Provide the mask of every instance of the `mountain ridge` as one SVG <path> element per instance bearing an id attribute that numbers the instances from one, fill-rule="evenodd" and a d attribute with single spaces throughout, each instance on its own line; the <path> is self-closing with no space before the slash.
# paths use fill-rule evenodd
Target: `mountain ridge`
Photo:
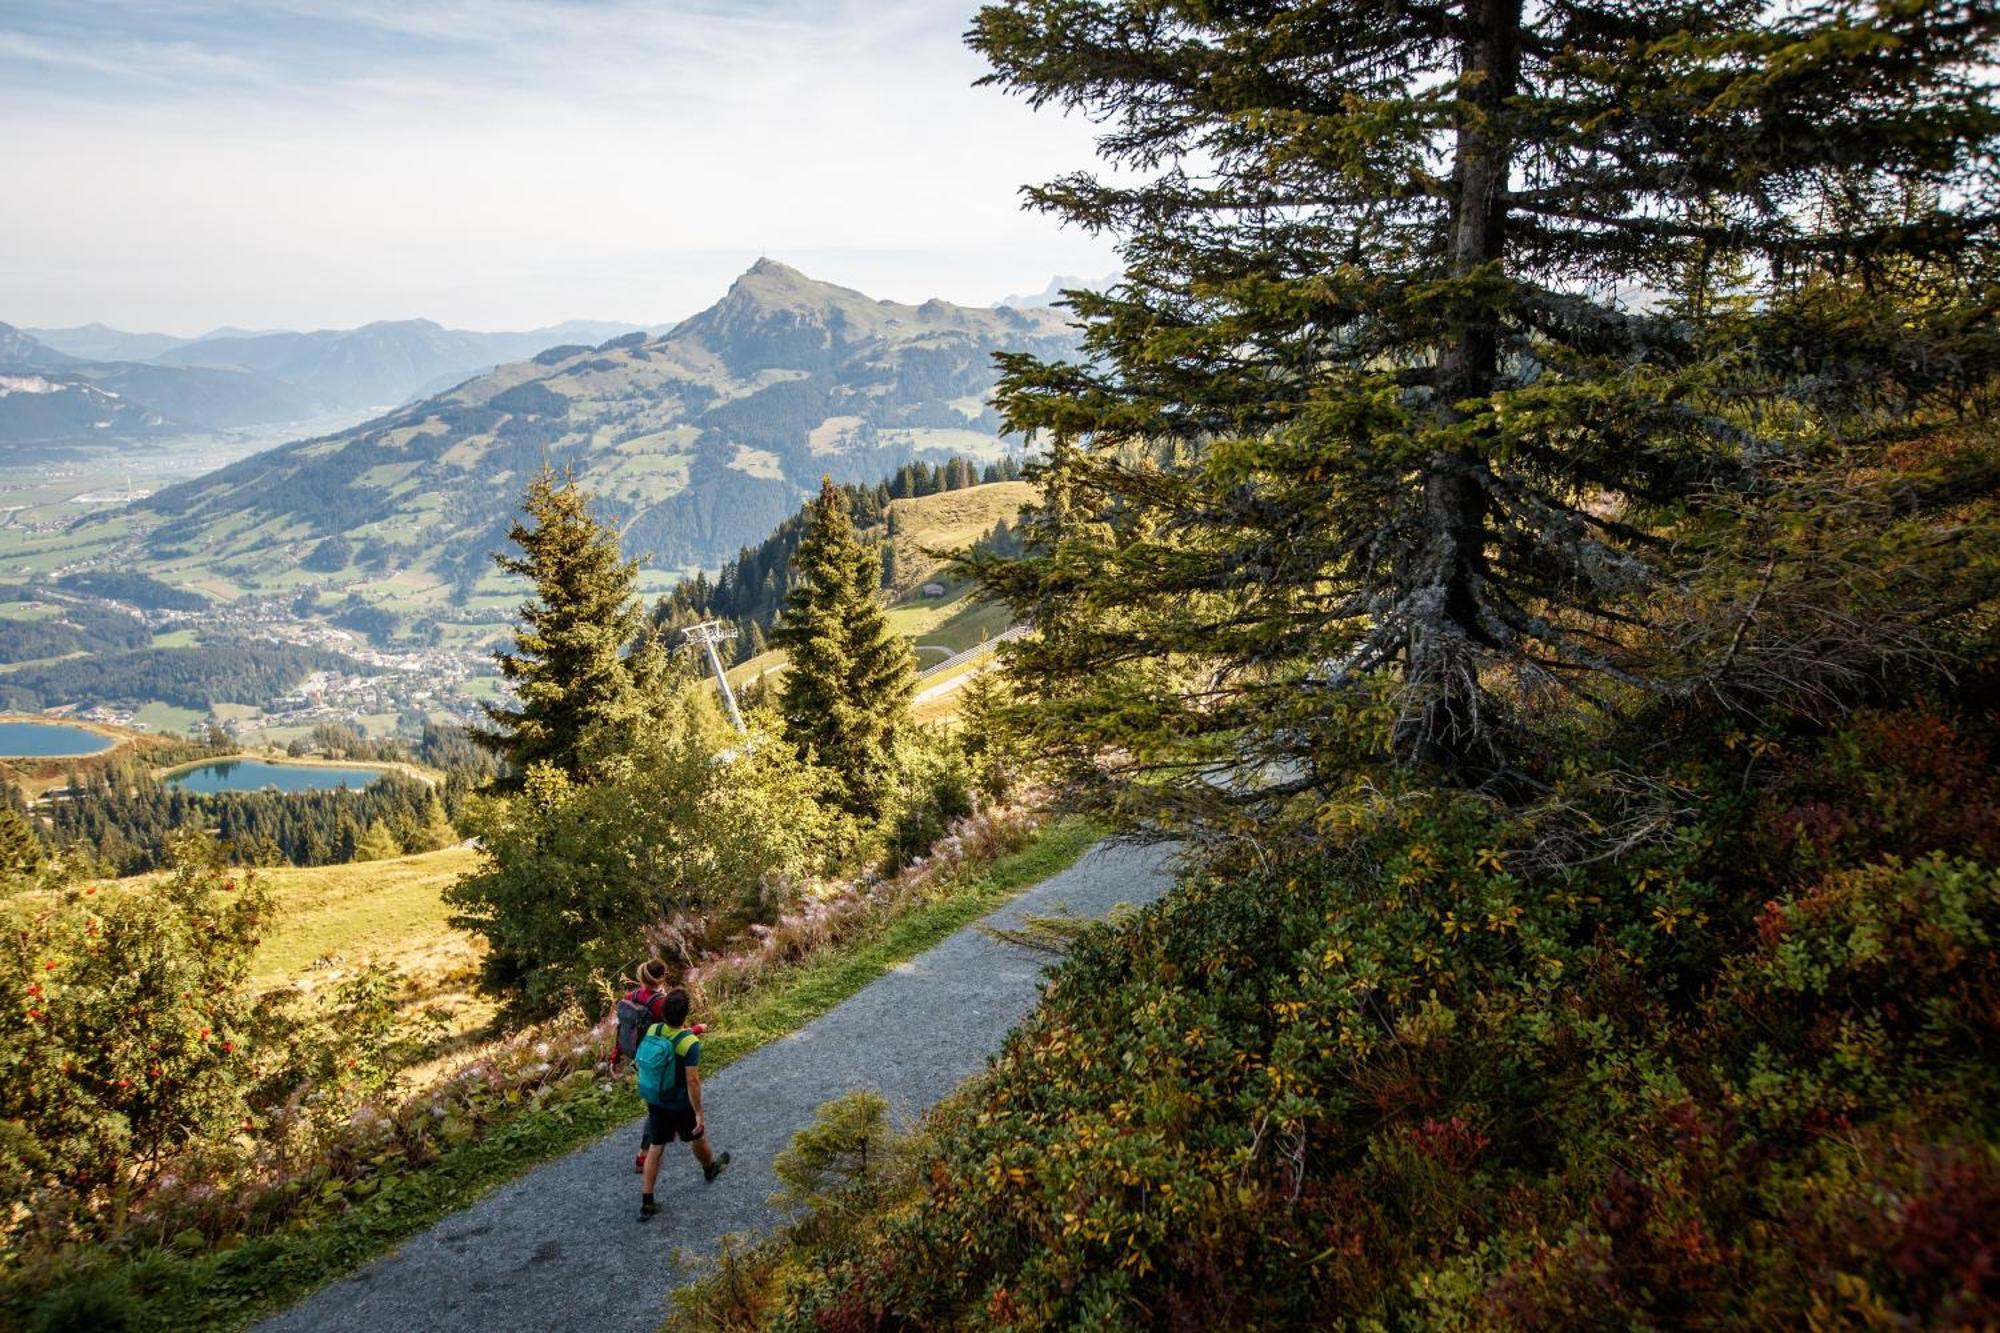
<path id="1" fill-rule="evenodd" d="M 118 361 L 91 361 L 57 351 L 21 330 L 0 322 L 0 446 L 101 444 L 304 419 L 318 410 L 318 402 L 305 391 L 248 372 Z"/>
<path id="2" fill-rule="evenodd" d="M 461 379 L 574 339 L 589 343 L 640 330 L 641 326 L 616 322 L 574 320 L 529 331 L 478 332 L 447 328 L 433 320 L 377 320 L 353 329 L 209 337 L 166 350 L 156 359 L 163 364 L 242 369 L 298 386 L 338 408 L 388 407 L 403 403 L 448 380 Z"/>
<path id="3" fill-rule="evenodd" d="M 492 590 L 490 554 L 502 546 L 523 484 L 542 464 L 573 467 L 634 554 L 661 569 L 716 565 L 781 522 L 825 475 L 871 482 L 916 457 L 997 457 L 1009 450 L 986 396 L 995 380 L 993 353 L 1007 349 L 1066 354 L 1076 342 L 1058 312 L 880 301 L 765 258 L 737 278 L 717 302 L 657 336 L 637 331 L 599 342 L 547 348 L 345 431 L 269 450 L 149 498 L 137 508 L 157 524 L 143 541 L 148 559 L 198 561 L 246 588 L 276 584 L 305 567 L 339 588 L 387 579 L 448 585 L 457 604 Z"/>

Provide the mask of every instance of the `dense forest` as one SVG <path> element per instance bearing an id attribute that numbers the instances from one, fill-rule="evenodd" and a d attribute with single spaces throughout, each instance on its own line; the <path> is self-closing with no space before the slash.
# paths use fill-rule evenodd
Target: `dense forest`
<path id="1" fill-rule="evenodd" d="M 66 601 L 55 603 L 56 613 L 41 619 L 0 618 L 0 663 L 21 663 L 85 653 L 118 655 L 147 647 L 152 641 L 152 631 L 144 622 L 124 612 L 99 605 Z M 32 596 L 27 590 L 17 589 L 15 600 L 28 601 Z"/>
<path id="2" fill-rule="evenodd" d="M 445 815 L 440 794 L 429 782 L 391 772 L 361 789 L 281 793 L 271 792 L 194 793 L 150 778 L 142 765 L 111 765 L 53 793 L 42 805 L 54 843 L 65 850 L 84 849 L 109 871 L 123 876 L 164 867 L 168 834 L 191 827 L 213 832 L 231 863 L 243 865 L 326 865 L 436 849 L 457 840 Z"/>
<path id="3" fill-rule="evenodd" d="M 205 712 L 217 703 L 261 704 L 292 689 L 313 671 L 366 672 L 351 658 L 318 648 L 211 638 L 198 647 L 144 648 L 43 665 L 27 666 L 0 677 L 0 708 L 31 712 L 57 705 L 160 702 Z"/>
<path id="4" fill-rule="evenodd" d="M 808 525 L 810 505 L 780 523 L 774 532 L 755 547 L 746 547 L 710 581 L 705 571 L 681 583 L 654 605 L 653 623 L 657 629 L 671 630 L 703 620 L 720 619 L 735 622 L 738 631 L 732 650 L 736 663 L 765 652 L 775 619 L 792 591 L 792 559 Z M 1022 478 L 1023 465 L 1011 456 L 983 466 L 962 456 L 937 464 L 917 462 L 904 465 L 887 479 L 872 485 L 849 484 L 838 487 L 855 527 L 865 531 L 884 528 L 891 502 Z M 1008 541 L 1004 533 L 997 536 L 1002 546 Z"/>
<path id="5" fill-rule="evenodd" d="M 175 587 L 149 575 L 130 570 L 90 570 L 63 575 L 56 580 L 56 586 L 77 594 L 121 602 L 146 610 L 194 612 L 206 609 L 210 604 L 207 598 L 198 593 Z"/>
<path id="6" fill-rule="evenodd" d="M 212 832 L 232 863 L 246 865 L 324 865 L 430 850 L 458 840 L 453 828 L 469 797 L 498 773 L 494 757 L 471 741 L 465 729 L 428 723 L 416 744 L 371 740 L 343 724 L 323 724 L 287 748 L 291 755 L 370 763 L 416 762 L 442 775 L 435 783 L 392 771 L 364 788 L 315 792 L 192 793 L 152 777 L 152 766 L 229 753 L 226 744 L 149 750 L 143 758 L 120 752 L 76 770 L 35 809 L 40 840 L 48 850 L 85 853 L 110 874 L 133 874 L 165 866 L 171 832 L 191 827 Z"/>

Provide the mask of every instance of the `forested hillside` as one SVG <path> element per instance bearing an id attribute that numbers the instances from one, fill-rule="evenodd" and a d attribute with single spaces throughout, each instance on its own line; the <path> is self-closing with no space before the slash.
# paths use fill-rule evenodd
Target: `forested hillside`
<path id="1" fill-rule="evenodd" d="M 673 630 L 704 619 L 732 620 L 738 630 L 732 653 L 739 663 L 762 652 L 794 583 L 792 561 L 809 518 L 803 508 L 756 546 L 743 548 L 733 563 L 724 563 L 712 582 L 704 570 L 679 584 L 654 607 L 653 622 L 658 629 Z M 855 525 L 884 541 L 883 586 L 898 587 L 895 554 L 898 547 L 924 540 L 957 550 L 945 533 L 894 531 L 893 502 L 1018 481 L 1022 466 L 1010 457 L 980 467 L 961 457 L 943 464 L 907 463 L 888 479 L 872 486 L 848 484 L 839 488 Z M 995 522 L 1002 540 L 1010 527 L 1004 515 Z M 914 567 L 921 557 L 909 552 L 904 560 Z M 937 567 L 941 560 L 924 560 L 923 568 Z M 1001 507 L 1017 513 L 1019 502 Z"/>
<path id="2" fill-rule="evenodd" d="M 261 704 L 295 687 L 314 671 L 359 671 L 359 663 L 341 654 L 316 648 L 216 638 L 197 647 L 114 649 L 67 661 L 25 665 L 0 676 L 0 708 L 34 711 L 55 706 L 154 701 L 204 712 L 217 703 Z M 36 647 L 60 647 L 60 643 L 44 642 Z"/>

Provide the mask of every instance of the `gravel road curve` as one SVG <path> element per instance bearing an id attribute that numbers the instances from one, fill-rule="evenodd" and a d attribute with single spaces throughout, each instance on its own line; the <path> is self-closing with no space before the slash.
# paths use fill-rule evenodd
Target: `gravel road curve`
<path id="1" fill-rule="evenodd" d="M 258 1327 L 261 1333 L 446 1333 L 451 1330 L 587 1330 L 591 1333 L 653 1333 L 665 1317 L 664 1293 L 676 1282 L 675 1249 L 710 1255 L 724 1233 L 765 1230 L 776 1220 L 767 1199 L 777 1186 L 769 1164 L 823 1102 L 850 1090 L 871 1087 L 884 1095 L 906 1123 L 980 1069 L 1008 1030 L 1032 1009 L 1046 958 L 971 926 L 883 976 L 808 1026 L 743 1058 L 705 1080 L 704 1099 L 711 1142 L 734 1155 L 732 1170 L 708 1185 L 683 1145 L 669 1147 L 657 1189 L 661 1215 L 643 1224 L 637 1221 L 638 1179 L 632 1170 L 639 1123 L 523 1175 Z M 981 924 L 1016 926 L 1024 913 L 1101 916 L 1119 902 L 1145 903 L 1169 885 L 1172 848 L 1098 845 L 1067 869 L 1018 896 Z"/>

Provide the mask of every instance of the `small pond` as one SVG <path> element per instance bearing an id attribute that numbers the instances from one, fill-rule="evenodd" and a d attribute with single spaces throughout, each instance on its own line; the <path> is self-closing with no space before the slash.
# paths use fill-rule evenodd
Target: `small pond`
<path id="1" fill-rule="evenodd" d="M 386 775 L 379 769 L 272 763 L 260 759 L 216 760 L 165 778 L 167 785 L 198 793 L 244 792 L 275 789 L 281 792 L 319 791 L 340 788 L 361 789 Z"/>
<path id="2" fill-rule="evenodd" d="M 0 757 L 40 758 L 79 757 L 102 753 L 117 744 L 116 739 L 74 724 L 54 722 L 10 720 L 0 722 Z"/>

